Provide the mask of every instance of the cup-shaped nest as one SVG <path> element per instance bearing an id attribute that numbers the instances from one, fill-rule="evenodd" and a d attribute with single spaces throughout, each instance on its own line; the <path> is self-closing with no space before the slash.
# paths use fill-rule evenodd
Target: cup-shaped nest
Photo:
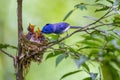
<path id="1" fill-rule="evenodd" d="M 41 38 L 40 36 L 37 43 L 35 40 L 35 43 L 33 39 L 33 41 L 29 41 L 31 40 L 27 38 L 26 35 L 22 34 L 21 43 L 22 49 L 22 53 L 19 57 L 19 61 L 20 60 L 22 65 L 24 66 L 22 67 L 26 69 L 29 68 L 31 61 L 39 62 L 40 63 L 42 59 L 44 53 L 47 47 L 48 43 L 48 42 L 44 35 L 43 34 Z"/>

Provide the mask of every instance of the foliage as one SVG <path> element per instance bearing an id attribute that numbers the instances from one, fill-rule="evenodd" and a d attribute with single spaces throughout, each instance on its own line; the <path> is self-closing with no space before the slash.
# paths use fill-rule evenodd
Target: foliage
<path id="1" fill-rule="evenodd" d="M 70 72 L 62 76 L 60 80 L 61 80 L 66 77 L 73 74 L 77 73 L 82 71 L 83 70 L 79 70 L 71 72 Z"/>
<path id="2" fill-rule="evenodd" d="M 65 49 L 65 52 L 60 52 L 63 50 L 60 48 L 58 48 L 59 52 L 51 53 L 47 56 L 47 59 L 50 58 L 57 56 L 56 63 L 57 64 L 61 62 L 63 58 L 67 58 L 65 56 L 67 55 L 73 58 L 74 61 L 78 68 L 78 70 L 76 71 L 70 72 L 63 75 L 60 80 L 64 78 L 79 72 L 84 71 L 86 72 L 91 76 L 84 79 L 82 80 L 101 80 L 102 78 L 102 76 L 96 77 L 99 75 L 97 74 L 101 75 L 101 73 L 100 72 L 102 71 L 103 78 L 106 80 L 119 80 L 120 76 L 120 55 L 120 29 L 119 31 L 120 27 L 120 19 L 119 21 L 120 15 L 119 15 L 120 13 L 119 8 L 120 4 L 119 0 L 114 0 L 116 1 L 110 0 L 105 0 L 106 3 L 107 1 L 109 5 L 103 4 L 101 0 L 95 0 L 96 3 L 94 4 L 81 3 L 74 6 L 74 9 L 70 10 L 63 20 L 64 21 L 69 18 L 76 9 L 85 10 L 87 10 L 87 7 L 90 6 L 97 6 L 95 11 L 93 12 L 106 13 L 101 18 L 97 18 L 99 19 L 89 16 L 84 17 L 88 19 L 95 21 L 91 24 L 88 24 L 88 26 L 83 26 L 83 30 L 79 30 L 77 31 L 82 33 L 81 37 L 84 39 L 77 42 L 73 46 L 75 47 L 70 47 L 70 46 L 64 43 L 64 45 L 65 46 L 61 47 Z M 101 69 L 99 73 L 98 73 L 90 72 L 90 68 L 89 67 L 86 63 L 88 60 L 98 62 L 100 65 Z M 83 70 L 79 69 L 80 67 L 84 67 L 85 69 Z M 87 27 L 87 29 L 84 29 L 84 27 Z M 108 20 L 111 18 L 113 20 Z M 108 13 L 105 12 L 109 11 L 108 12 Z M 73 33 L 74 35 L 74 32 Z M 83 33 L 84 32 L 86 33 Z M 65 53 L 67 54 L 64 54 Z"/>
<path id="3" fill-rule="evenodd" d="M 120 6 L 120 1 L 118 0 L 103 0 L 105 1 L 100 0 L 96 0 L 94 1 L 95 3 L 94 4 L 86 3 L 79 3 L 75 5 L 73 9 L 68 12 L 63 19 L 63 21 L 67 20 L 76 10 L 81 10 L 81 11 L 90 9 L 88 8 L 91 7 L 95 7 L 95 10 L 92 12 L 104 14 L 99 18 L 96 18 L 92 16 L 85 16 L 83 17 L 93 21 L 92 23 L 86 23 L 87 25 L 81 27 L 81 28 L 74 31 L 65 36 L 63 35 L 59 39 L 57 35 L 49 35 L 47 36 L 52 38 L 48 40 L 50 41 L 45 43 L 48 45 L 42 45 L 42 46 L 36 43 L 31 47 L 30 45 L 34 44 L 28 40 L 23 43 L 21 43 L 22 45 L 22 49 L 24 49 L 23 53 L 26 53 L 24 54 L 16 57 L 20 58 L 18 59 L 25 62 L 20 62 L 23 64 L 28 68 L 29 68 L 31 60 L 36 61 L 42 62 L 41 61 L 44 52 L 48 51 L 50 53 L 46 56 L 46 60 L 51 58 L 56 57 L 56 66 L 59 66 L 61 61 L 63 61 L 63 59 L 69 58 L 73 59 L 73 61 L 76 65 L 78 69 L 79 70 L 72 71 L 61 76 L 60 80 L 73 75 L 74 74 L 82 72 L 85 72 L 90 76 L 83 79 L 84 80 L 101 80 L 102 78 L 105 80 L 119 80 L 120 78 L 120 29 L 120 10 L 119 12 Z M 80 36 L 81 39 L 78 41 L 73 45 L 72 46 L 64 42 L 63 41 L 68 38 L 77 33 L 81 33 Z M 99 64 L 99 65 L 98 69 L 100 66 L 99 72 L 91 72 L 91 70 L 88 64 L 93 64 L 89 62 L 95 62 Z M 8 44 L 0 44 L 0 49 L 5 49 L 9 47 L 14 49 L 18 49 L 16 47 Z M 27 43 L 28 45 L 29 46 L 25 47 Z M 107 4 L 103 3 L 105 2 L 109 3 Z M 40 50 L 40 51 L 36 52 L 34 52 L 38 50 Z M 37 46 L 37 50 L 35 47 L 35 46 Z M 36 55 L 39 53 L 41 55 Z M 34 46 L 35 49 L 33 49 Z M 43 50 L 42 52 L 41 49 Z"/>
<path id="4" fill-rule="evenodd" d="M 1 44 L 0 42 L 0 49 L 7 48 L 11 48 L 16 49 L 18 48 L 12 45 L 6 44 Z"/>

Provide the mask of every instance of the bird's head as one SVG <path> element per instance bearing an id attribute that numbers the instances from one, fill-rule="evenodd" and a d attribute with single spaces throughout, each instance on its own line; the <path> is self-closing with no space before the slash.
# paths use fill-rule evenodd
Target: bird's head
<path id="1" fill-rule="evenodd" d="M 41 32 L 47 34 L 54 33 L 54 25 L 52 24 L 46 24 L 43 28 Z"/>
<path id="2" fill-rule="evenodd" d="M 34 25 L 30 23 L 28 27 L 28 31 L 29 31 L 33 33 L 34 33 L 34 31 L 35 25 Z"/>

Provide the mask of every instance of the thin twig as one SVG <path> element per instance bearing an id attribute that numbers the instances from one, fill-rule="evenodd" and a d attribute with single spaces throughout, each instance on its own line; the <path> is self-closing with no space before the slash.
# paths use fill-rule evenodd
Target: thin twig
<path id="1" fill-rule="evenodd" d="M 106 23 L 108 24 L 103 24 L 97 25 L 91 28 L 88 29 L 93 29 L 97 28 L 101 26 L 108 26 L 114 24 L 112 23 Z"/>
<path id="2" fill-rule="evenodd" d="M 110 13 L 112 11 L 111 8 L 110 8 L 107 13 L 104 14 L 104 15 L 94 22 L 85 26 L 84 25 L 84 29 L 90 26 L 95 24 L 101 20 L 105 18 L 104 17 Z"/>
<path id="3" fill-rule="evenodd" d="M 1 52 L 9 57 L 14 59 L 14 56 L 13 56 L 7 52 L 3 51 L 5 50 L 0 49 Z"/>
<path id="4" fill-rule="evenodd" d="M 75 31 L 67 36 L 64 37 L 58 41 L 56 41 L 52 44 L 51 44 L 46 48 L 48 48 L 64 40 L 70 37 L 74 34 L 81 31 L 87 30 L 87 28 L 95 24 L 101 20 L 105 18 L 104 17 L 110 13 L 112 11 L 111 8 L 107 11 L 108 12 L 104 14 L 104 15 L 94 22 L 87 25 L 82 28 L 79 29 Z"/>
<path id="5" fill-rule="evenodd" d="M 99 19 L 91 16 L 83 16 L 86 18 L 90 20 L 97 21 Z M 100 21 L 99 22 L 99 23 L 104 24 L 104 22 Z"/>

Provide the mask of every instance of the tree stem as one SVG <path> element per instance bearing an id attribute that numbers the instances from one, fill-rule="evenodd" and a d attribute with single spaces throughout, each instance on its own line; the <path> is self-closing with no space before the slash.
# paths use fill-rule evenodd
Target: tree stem
<path id="1" fill-rule="evenodd" d="M 16 80 L 24 80 L 23 73 L 23 68 L 20 62 L 19 57 L 20 55 L 21 57 L 22 49 L 21 42 L 22 36 L 21 36 L 23 31 L 22 22 L 22 0 L 17 0 L 17 10 L 18 24 L 18 55 L 17 60 L 14 61 L 17 61 L 16 67 L 17 66 Z"/>

